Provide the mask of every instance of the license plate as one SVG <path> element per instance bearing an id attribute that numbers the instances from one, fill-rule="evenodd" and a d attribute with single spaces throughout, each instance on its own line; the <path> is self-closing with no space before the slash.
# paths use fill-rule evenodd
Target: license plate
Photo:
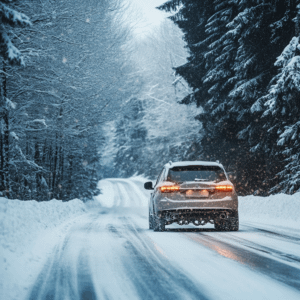
<path id="1" fill-rule="evenodd" d="M 198 191 L 188 190 L 186 193 L 187 196 L 190 197 L 197 197 L 204 198 L 209 196 L 209 194 L 208 190 L 204 190 Z"/>

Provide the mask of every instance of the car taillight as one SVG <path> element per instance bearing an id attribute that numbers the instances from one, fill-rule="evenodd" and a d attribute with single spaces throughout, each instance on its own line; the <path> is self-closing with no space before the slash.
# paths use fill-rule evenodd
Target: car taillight
<path id="1" fill-rule="evenodd" d="M 215 187 L 216 191 L 225 192 L 232 192 L 233 190 L 233 186 L 229 185 L 219 185 Z"/>
<path id="2" fill-rule="evenodd" d="M 180 189 L 180 187 L 178 186 L 162 186 L 161 188 L 160 186 L 160 191 L 163 193 L 167 193 L 179 191 Z"/>

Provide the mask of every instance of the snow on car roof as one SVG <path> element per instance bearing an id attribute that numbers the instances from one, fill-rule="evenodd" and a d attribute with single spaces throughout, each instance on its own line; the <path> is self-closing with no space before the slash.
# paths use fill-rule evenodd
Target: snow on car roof
<path id="1" fill-rule="evenodd" d="M 170 162 L 164 166 L 168 167 L 167 168 L 179 167 L 188 166 L 216 166 L 223 167 L 222 164 L 216 162 L 204 161 L 183 161 L 179 162 Z"/>

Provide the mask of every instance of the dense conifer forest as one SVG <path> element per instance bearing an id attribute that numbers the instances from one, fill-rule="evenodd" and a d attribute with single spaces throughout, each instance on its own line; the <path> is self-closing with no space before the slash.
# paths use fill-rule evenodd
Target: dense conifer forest
<path id="1" fill-rule="evenodd" d="M 196 118 L 203 124 L 202 136 L 198 139 L 194 149 L 187 158 L 193 159 L 200 158 L 207 160 L 220 160 L 235 176 L 240 193 L 257 193 L 266 194 L 272 192 L 293 193 L 300 189 L 299 163 L 299 101 L 300 81 L 299 12 L 300 6 L 298 0 L 217 0 L 213 1 L 203 0 L 174 0 L 164 3 L 159 9 L 173 12 L 171 19 L 183 32 L 189 55 L 186 63 L 175 68 L 177 74 L 183 77 L 193 90 L 180 102 L 184 104 L 195 103 L 204 109 Z"/>
<path id="2" fill-rule="evenodd" d="M 139 173 L 154 179 L 167 161 L 192 160 L 220 161 L 232 177 L 240 194 L 266 195 L 281 192 L 293 194 L 300 189 L 299 127 L 300 55 L 299 37 L 300 31 L 300 0 L 170 0 L 157 8 L 170 16 L 154 32 L 143 38 L 134 38 L 129 4 L 125 1 L 75 1 L 0 0 L 1 34 L 0 88 L 1 94 L 0 117 L 0 189 L 3 196 L 11 198 L 48 200 L 54 198 L 66 200 L 75 198 L 88 199 L 99 192 L 97 182 L 104 177 L 128 177 Z"/>
<path id="3" fill-rule="evenodd" d="M 125 83 L 127 86 L 129 68 L 126 55 L 122 49 L 127 39 L 127 29 L 120 26 L 120 18 L 121 4 L 117 1 L 65 1 L 12 1 L 0 0 L 1 30 L 0 34 L 1 50 L 1 82 L 0 163 L 1 167 L 0 180 L 0 188 L 2 195 L 11 198 L 46 200 L 55 198 L 65 200 L 77 198 L 87 199 L 98 193 L 97 184 L 102 175 L 98 173 L 99 166 L 99 154 L 102 139 L 101 126 L 109 119 L 111 110 L 118 111 L 118 102 L 126 96 Z"/>

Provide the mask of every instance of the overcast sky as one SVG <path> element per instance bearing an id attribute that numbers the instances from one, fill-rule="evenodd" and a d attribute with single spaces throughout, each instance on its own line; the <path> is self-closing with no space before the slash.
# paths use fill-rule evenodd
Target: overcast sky
<path id="1" fill-rule="evenodd" d="M 143 36 L 152 31 L 166 18 L 167 18 L 168 14 L 157 9 L 156 7 L 168 1 L 166 0 L 128 0 L 132 5 L 133 15 L 136 16 L 136 23 L 137 21 L 135 32 L 138 36 Z"/>

